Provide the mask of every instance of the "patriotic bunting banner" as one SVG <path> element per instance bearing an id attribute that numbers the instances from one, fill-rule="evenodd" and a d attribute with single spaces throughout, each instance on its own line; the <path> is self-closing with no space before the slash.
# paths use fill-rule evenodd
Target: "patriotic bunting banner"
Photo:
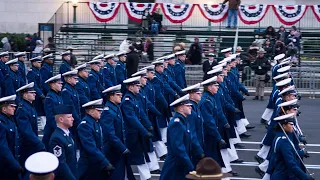
<path id="1" fill-rule="evenodd" d="M 239 16 L 242 22 L 246 24 L 255 24 L 259 22 L 263 19 L 267 12 L 269 8 L 269 5 L 257 4 L 259 5 L 241 5 L 239 8 Z"/>
<path id="2" fill-rule="evenodd" d="M 182 23 L 188 19 L 191 16 L 195 5 L 193 4 L 178 4 L 166 3 L 162 3 L 161 6 L 163 13 L 168 20 L 173 23 Z"/>
<path id="3" fill-rule="evenodd" d="M 304 15 L 308 7 L 307 5 L 297 5 L 287 6 L 277 5 L 273 5 L 273 9 L 280 22 L 286 25 L 292 25 L 298 22 Z"/>
<path id="4" fill-rule="evenodd" d="M 320 23 L 320 5 L 315 5 L 311 6 L 312 8 L 312 10 L 315 16 Z"/>
<path id="5" fill-rule="evenodd" d="M 128 17 L 132 20 L 137 22 L 141 22 L 142 18 L 142 16 L 145 10 L 148 10 L 150 12 L 154 12 L 156 10 L 157 4 L 158 3 L 138 3 L 128 2 L 124 4 L 126 12 L 127 12 Z"/>
<path id="6" fill-rule="evenodd" d="M 209 21 L 217 23 L 222 21 L 227 17 L 228 7 L 227 5 L 223 4 L 217 4 L 213 5 L 205 4 L 199 4 L 198 6 L 203 16 L 209 20 Z"/>
<path id="7" fill-rule="evenodd" d="M 105 3 L 99 2 L 88 2 L 89 7 L 92 12 L 97 20 L 101 22 L 107 22 L 111 20 L 117 15 L 120 5 L 120 3 L 116 2 L 109 2 Z"/>

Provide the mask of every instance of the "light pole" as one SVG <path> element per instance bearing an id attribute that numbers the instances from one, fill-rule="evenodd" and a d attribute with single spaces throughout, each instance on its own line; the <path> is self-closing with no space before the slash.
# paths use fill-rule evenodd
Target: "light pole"
<path id="1" fill-rule="evenodd" d="M 76 19 L 76 9 L 78 6 L 78 1 L 80 0 L 72 0 L 73 6 L 73 22 L 75 25 L 77 20 Z"/>

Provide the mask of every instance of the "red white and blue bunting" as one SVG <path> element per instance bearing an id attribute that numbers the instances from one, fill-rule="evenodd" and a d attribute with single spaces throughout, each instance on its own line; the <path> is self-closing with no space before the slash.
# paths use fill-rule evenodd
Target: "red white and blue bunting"
<path id="1" fill-rule="evenodd" d="M 277 5 L 273 5 L 273 9 L 280 22 L 286 25 L 293 25 L 299 21 L 304 15 L 305 14 L 308 7 L 307 5 L 297 5 L 287 6 Z"/>
<path id="2" fill-rule="evenodd" d="M 213 5 L 207 4 L 199 4 L 198 6 L 200 10 L 200 11 L 205 18 L 212 22 L 213 22 L 217 23 L 222 21 L 226 18 L 228 14 L 227 15 L 228 10 L 228 6 L 224 4 L 217 4 Z"/>
<path id="3" fill-rule="evenodd" d="M 318 21 L 320 22 L 320 5 L 315 5 L 311 6 L 313 12 Z"/>
<path id="4" fill-rule="evenodd" d="M 100 22 L 107 22 L 111 20 L 117 15 L 120 5 L 120 3 L 116 2 L 109 2 L 105 3 L 99 2 L 88 2 L 89 7 L 96 19 Z"/>
<path id="5" fill-rule="evenodd" d="M 269 5 L 258 4 L 256 5 L 240 5 L 239 10 L 239 16 L 242 22 L 246 24 L 255 24 L 259 22 L 263 19 L 267 12 L 269 8 Z"/>
<path id="6" fill-rule="evenodd" d="M 126 2 L 128 3 L 124 3 L 125 9 L 129 18 L 134 21 L 139 22 L 141 22 L 143 13 L 146 11 L 144 10 L 148 10 L 150 13 L 155 11 L 158 4 L 156 3 L 142 3 Z"/>
<path id="7" fill-rule="evenodd" d="M 161 5 L 162 11 L 165 16 L 170 22 L 175 23 L 182 23 L 188 19 L 192 14 L 193 10 L 195 6 L 194 4 L 178 4 L 166 3 L 162 3 Z"/>

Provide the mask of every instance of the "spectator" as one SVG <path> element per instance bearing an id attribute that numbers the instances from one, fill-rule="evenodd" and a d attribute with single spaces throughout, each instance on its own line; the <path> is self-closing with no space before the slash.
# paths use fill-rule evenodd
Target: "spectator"
<path id="1" fill-rule="evenodd" d="M 35 49 L 37 45 L 37 41 L 40 40 L 41 40 L 39 36 L 38 37 L 38 33 L 34 33 L 32 38 L 31 41 L 31 51 L 35 51 L 33 50 Z"/>
<path id="2" fill-rule="evenodd" d="M 33 52 L 32 58 L 33 57 L 37 56 L 42 55 L 43 49 L 43 42 L 41 40 L 37 40 L 36 42 L 36 46 Z"/>
<path id="3" fill-rule="evenodd" d="M 228 17 L 228 24 L 227 28 L 231 28 L 231 21 L 233 17 L 234 21 L 233 28 L 236 28 L 237 27 L 237 23 L 238 9 L 241 3 L 241 0 L 224 0 L 223 4 L 224 4 L 229 1 L 229 5 L 228 8 L 229 6 Z"/>
<path id="4" fill-rule="evenodd" d="M 296 31 L 292 30 L 291 30 L 289 35 L 287 36 L 286 43 L 287 45 L 292 44 L 299 49 L 300 49 L 300 41 L 299 36 L 296 36 Z"/>
<path id="5" fill-rule="evenodd" d="M 275 29 L 271 26 L 267 27 L 267 28 L 264 33 L 263 38 L 266 39 L 271 39 L 272 40 L 276 38 L 276 34 Z"/>
<path id="6" fill-rule="evenodd" d="M 162 31 L 162 24 L 163 16 L 160 11 L 160 8 L 157 8 L 155 12 L 153 14 L 153 20 L 157 22 L 159 27 L 158 28 L 159 31 Z"/>
<path id="7" fill-rule="evenodd" d="M 274 47 L 271 43 L 269 39 L 266 39 L 265 44 L 264 43 L 263 48 L 266 52 L 265 57 L 268 59 L 272 59 L 272 58 L 274 54 Z"/>
<path id="8" fill-rule="evenodd" d="M 140 54 L 144 51 L 144 47 L 142 41 L 142 39 L 141 38 L 137 38 L 133 44 L 133 45 L 139 54 Z"/>
<path id="9" fill-rule="evenodd" d="M 250 63 L 255 61 L 257 57 L 257 52 L 259 49 L 259 47 L 257 43 L 253 42 L 251 46 L 248 48 L 247 55 L 247 61 L 250 62 Z"/>
<path id="10" fill-rule="evenodd" d="M 188 52 L 188 58 L 194 66 L 196 64 L 201 64 L 202 60 L 202 56 L 203 50 L 202 45 L 199 41 L 199 39 L 200 38 L 196 37 L 194 39 L 195 42 L 191 44 L 190 48 Z"/>
<path id="11" fill-rule="evenodd" d="M 145 39 L 144 50 L 144 52 L 148 53 L 147 54 L 148 59 L 149 61 L 153 61 L 154 59 L 154 46 L 152 42 L 152 39 L 148 37 Z"/>
<path id="12" fill-rule="evenodd" d="M 127 54 L 126 65 L 127 73 L 127 77 L 131 77 L 131 75 L 137 72 L 138 68 L 139 61 L 140 59 L 139 60 L 139 55 L 135 50 L 134 46 L 130 46 L 129 49 L 129 53 Z"/>
<path id="13" fill-rule="evenodd" d="M 54 39 L 51 37 L 49 37 L 48 40 L 49 43 L 44 47 L 46 48 L 50 48 L 51 50 L 55 50 L 56 48 L 56 44 L 55 46 Z"/>
<path id="14" fill-rule="evenodd" d="M 278 40 L 278 42 L 277 40 L 274 48 L 274 54 L 275 56 L 283 53 L 285 54 L 286 52 L 286 48 L 284 42 Z"/>
<path id="15" fill-rule="evenodd" d="M 252 63 L 251 67 L 255 72 L 255 79 L 256 91 L 256 95 L 254 99 L 252 100 L 258 100 L 260 96 L 260 100 L 263 101 L 264 99 L 264 91 L 266 76 L 268 76 L 267 73 L 270 70 L 271 66 L 269 62 L 264 55 L 265 55 L 266 51 L 262 48 L 260 48 L 258 52 L 258 56 L 256 60 Z"/>
<path id="16" fill-rule="evenodd" d="M 123 52 L 124 51 L 128 52 L 129 50 L 130 45 L 131 47 L 131 43 L 130 38 L 126 38 L 120 45 L 119 50 L 119 52 Z"/>
<path id="17" fill-rule="evenodd" d="M 277 33 L 277 40 L 279 40 L 283 42 L 284 42 L 287 36 L 287 33 L 284 27 L 285 26 L 280 26 L 279 31 Z"/>
<path id="18" fill-rule="evenodd" d="M 301 39 L 301 32 L 297 30 L 299 29 L 296 28 L 296 26 L 292 26 L 290 31 L 294 31 L 293 35 L 298 38 Z"/>
<path id="19" fill-rule="evenodd" d="M 149 22 L 148 18 L 149 14 L 149 9 L 145 9 L 145 10 L 142 15 L 142 22 L 141 27 L 142 25 L 142 30 L 145 31 L 149 29 Z"/>
<path id="20" fill-rule="evenodd" d="M 73 68 L 75 68 L 76 64 L 77 66 L 77 61 L 76 57 L 73 53 L 73 50 L 77 49 L 75 48 L 74 48 L 70 46 L 66 48 L 68 49 L 67 50 L 71 51 L 70 52 L 70 66 Z"/>
<path id="21" fill-rule="evenodd" d="M 11 46 L 9 42 L 7 37 L 3 37 L 5 38 L 2 38 L 1 43 L 2 41 L 3 47 L 2 51 L 9 51 L 10 53 L 11 49 Z"/>
<path id="22" fill-rule="evenodd" d="M 204 61 L 202 67 L 204 75 L 203 80 L 206 80 L 210 78 L 211 76 L 206 73 L 209 71 L 213 69 L 211 68 L 215 66 L 219 64 L 218 63 L 215 59 L 215 54 L 211 53 L 210 53 L 207 55 L 208 59 L 209 60 Z"/>
<path id="23" fill-rule="evenodd" d="M 237 67 L 239 71 L 243 71 L 243 69 L 245 65 L 248 66 L 251 64 L 249 63 L 248 65 L 247 60 L 247 56 L 245 53 L 244 54 L 241 46 L 237 46 L 236 49 L 235 53 L 238 54 L 239 54 L 238 57 L 240 59 L 240 63 L 237 64 Z"/>
<path id="24" fill-rule="evenodd" d="M 17 46 L 16 45 L 13 40 L 10 40 L 9 42 L 11 47 L 11 51 L 14 52 L 18 52 Z"/>

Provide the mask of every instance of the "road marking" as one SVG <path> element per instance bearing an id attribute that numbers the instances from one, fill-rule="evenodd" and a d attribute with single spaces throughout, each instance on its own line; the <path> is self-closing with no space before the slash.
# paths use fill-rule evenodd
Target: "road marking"
<path id="1" fill-rule="evenodd" d="M 254 144 L 261 145 L 262 143 L 261 142 L 257 142 L 245 141 L 241 141 L 240 145 L 241 144 Z M 320 147 L 320 144 L 306 144 L 306 146 L 315 147 Z"/>

